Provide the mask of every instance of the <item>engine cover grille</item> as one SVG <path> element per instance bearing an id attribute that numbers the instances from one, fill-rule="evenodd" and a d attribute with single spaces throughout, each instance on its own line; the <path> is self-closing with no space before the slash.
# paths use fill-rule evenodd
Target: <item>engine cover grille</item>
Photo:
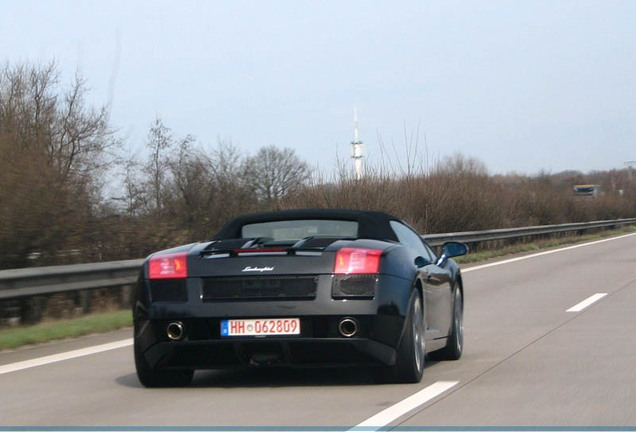
<path id="1" fill-rule="evenodd" d="M 369 299 L 374 297 L 379 281 L 378 276 L 374 274 L 365 274 L 361 275 L 335 275 L 332 284 L 332 296 L 334 299 L 355 298 L 364 298 Z"/>
<path id="2" fill-rule="evenodd" d="M 301 276 L 261 276 L 239 277 L 207 278 L 202 279 L 202 300 L 206 301 L 231 300 L 240 300 L 244 299 L 255 300 L 264 300 L 303 299 L 310 300 L 315 298 L 318 280 L 318 275 L 303 275 Z"/>
<path id="3" fill-rule="evenodd" d="M 167 279 L 163 280 L 150 280 L 150 293 L 152 302 L 185 302 L 188 300 L 186 283 L 186 279 Z"/>

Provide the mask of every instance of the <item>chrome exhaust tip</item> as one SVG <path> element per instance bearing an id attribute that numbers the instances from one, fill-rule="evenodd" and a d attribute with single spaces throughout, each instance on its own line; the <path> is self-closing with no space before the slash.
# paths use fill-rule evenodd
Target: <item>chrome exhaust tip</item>
<path id="1" fill-rule="evenodd" d="M 166 330 L 167 335 L 170 340 L 177 341 L 185 339 L 185 330 L 182 322 L 178 321 L 169 323 Z"/>
<path id="2" fill-rule="evenodd" d="M 339 323 L 338 329 L 340 333 L 343 337 L 349 338 L 354 336 L 358 331 L 358 324 L 356 320 L 352 318 L 343 318 Z"/>

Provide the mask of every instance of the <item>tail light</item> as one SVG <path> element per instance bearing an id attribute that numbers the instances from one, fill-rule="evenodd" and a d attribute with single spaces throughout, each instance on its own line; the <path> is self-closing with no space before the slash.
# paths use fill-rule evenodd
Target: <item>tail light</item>
<path id="1" fill-rule="evenodd" d="M 383 250 L 356 248 L 342 248 L 337 252 L 334 267 L 334 274 L 375 274 L 379 272 L 380 258 Z"/>
<path id="2" fill-rule="evenodd" d="M 149 277 L 151 279 L 187 278 L 187 253 L 176 253 L 172 254 L 158 255 L 151 257 L 148 265 Z"/>

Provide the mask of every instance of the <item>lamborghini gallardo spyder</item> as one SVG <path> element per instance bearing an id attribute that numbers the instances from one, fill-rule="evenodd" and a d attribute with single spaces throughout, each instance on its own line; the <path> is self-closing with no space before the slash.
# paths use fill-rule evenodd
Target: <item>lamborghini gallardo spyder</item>
<path id="1" fill-rule="evenodd" d="M 147 387 L 188 385 L 195 370 L 246 367 L 267 367 L 364 366 L 372 370 L 378 382 L 420 382 L 426 357 L 453 360 L 461 357 L 463 345 L 463 287 L 460 269 L 451 257 L 467 254 L 467 245 L 455 242 L 445 243 L 439 255 L 407 224 L 388 214 L 356 210 L 307 209 L 260 213 L 242 216 L 231 221 L 210 240 L 153 253 L 144 262 L 133 298 L 135 364 L 139 381 Z"/>

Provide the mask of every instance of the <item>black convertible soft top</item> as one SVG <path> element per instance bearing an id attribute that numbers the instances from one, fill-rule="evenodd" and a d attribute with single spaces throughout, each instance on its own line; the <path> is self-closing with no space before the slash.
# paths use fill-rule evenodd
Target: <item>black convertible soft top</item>
<path id="1" fill-rule="evenodd" d="M 320 219 L 329 220 L 345 220 L 358 222 L 358 238 L 396 241 L 398 240 L 389 223 L 391 221 L 399 221 L 399 219 L 386 213 L 369 211 L 338 209 L 296 209 L 294 210 L 285 210 L 256 213 L 240 216 L 232 220 L 227 224 L 214 236 L 212 240 L 218 240 L 240 238 L 242 227 L 247 224 L 284 220 Z"/>

